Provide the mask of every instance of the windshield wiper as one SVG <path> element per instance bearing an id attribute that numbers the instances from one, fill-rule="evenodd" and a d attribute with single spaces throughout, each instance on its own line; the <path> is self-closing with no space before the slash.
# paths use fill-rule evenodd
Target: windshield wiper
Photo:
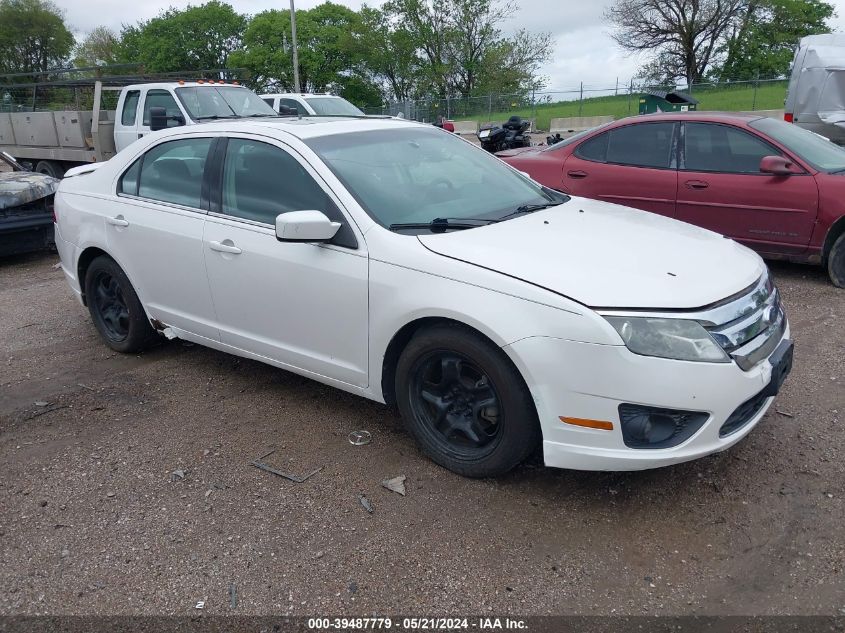
<path id="1" fill-rule="evenodd" d="M 471 218 L 450 220 L 446 218 L 437 218 L 428 223 L 397 223 L 389 225 L 388 229 L 392 231 L 398 230 L 427 229 L 433 232 L 444 232 L 447 230 L 461 230 L 475 228 L 488 224 L 494 220 L 477 219 Z"/>
<path id="2" fill-rule="evenodd" d="M 236 115 L 206 115 L 202 116 L 194 117 L 194 119 L 198 121 L 201 120 L 209 120 L 224 119 L 228 119 L 237 118 Z"/>
<path id="3" fill-rule="evenodd" d="M 555 201 L 551 202 L 538 204 L 527 204 L 521 206 L 509 213 L 496 219 L 495 221 L 500 221 L 519 215 L 531 213 L 541 210 L 559 205 L 563 203 L 562 201 Z"/>

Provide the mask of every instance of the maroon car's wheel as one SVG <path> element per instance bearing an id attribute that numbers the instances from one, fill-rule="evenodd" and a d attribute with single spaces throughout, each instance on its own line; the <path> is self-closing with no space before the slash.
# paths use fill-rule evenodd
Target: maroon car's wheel
<path id="1" fill-rule="evenodd" d="M 834 285 L 840 288 L 845 288 L 845 233 L 837 239 L 828 256 L 828 273 Z"/>

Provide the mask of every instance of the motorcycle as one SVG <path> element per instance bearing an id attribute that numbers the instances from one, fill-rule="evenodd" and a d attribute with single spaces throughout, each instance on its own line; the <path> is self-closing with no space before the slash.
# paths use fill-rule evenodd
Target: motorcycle
<path id="1" fill-rule="evenodd" d="M 524 121 L 520 116 L 511 116 L 508 121 L 500 126 L 494 125 L 480 129 L 477 135 L 483 149 L 492 153 L 506 150 L 531 146 L 531 139 L 527 132 L 530 126 L 530 121 Z"/>

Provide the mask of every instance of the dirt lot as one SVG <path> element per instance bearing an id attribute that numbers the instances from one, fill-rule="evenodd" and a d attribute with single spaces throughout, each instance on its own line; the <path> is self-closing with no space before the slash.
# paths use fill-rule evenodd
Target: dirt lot
<path id="1" fill-rule="evenodd" d="M 100 343 L 86 311 L 73 300 L 51 254 L 0 260 L 0 614 L 188 614 L 201 599 L 209 612 L 223 614 L 483 614 L 845 614 L 845 427 L 845 292 L 832 287 L 818 269 L 778 264 L 772 266 L 788 307 L 796 342 L 796 366 L 774 408 L 749 438 L 727 453 L 672 468 L 636 474 L 576 473 L 527 464 L 503 479 L 475 481 L 455 476 L 422 458 L 390 409 L 257 363 L 174 341 L 141 356 L 117 356 Z M 274 448 L 266 462 L 297 474 L 323 469 L 301 485 L 258 470 L 249 462 Z M 406 497 L 381 488 L 381 479 L 402 474 L 408 476 Z M 368 446 L 351 446 L 346 436 L 355 429 L 369 429 L 374 439 Z M 375 511 L 369 515 L 358 502 L 363 492 Z M 230 585 L 237 587 L 237 606 L 231 606 Z M 185 470 L 185 479 L 170 480 L 176 469 Z"/>

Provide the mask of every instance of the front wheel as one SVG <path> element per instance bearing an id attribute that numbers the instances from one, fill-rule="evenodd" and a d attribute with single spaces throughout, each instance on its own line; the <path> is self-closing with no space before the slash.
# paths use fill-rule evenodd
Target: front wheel
<path id="1" fill-rule="evenodd" d="M 539 444 L 541 435 L 536 412 L 530 393 L 522 377 L 501 349 L 467 328 L 457 325 L 439 325 L 420 331 L 413 337 L 399 359 L 396 376 L 397 402 L 405 424 L 425 454 L 437 463 L 454 472 L 471 477 L 489 477 L 503 474 L 522 462 Z"/>
<path id="2" fill-rule="evenodd" d="M 152 343 L 158 337 L 147 319 L 143 308 L 127 276 L 114 260 L 104 255 L 93 260 L 86 271 L 85 280 L 86 303 L 95 326 L 107 345 L 118 352 L 131 353 L 141 351 Z"/>
<path id="3" fill-rule="evenodd" d="M 839 288 L 845 288 L 845 232 L 835 242 L 828 256 L 828 273 L 833 284 Z"/>

